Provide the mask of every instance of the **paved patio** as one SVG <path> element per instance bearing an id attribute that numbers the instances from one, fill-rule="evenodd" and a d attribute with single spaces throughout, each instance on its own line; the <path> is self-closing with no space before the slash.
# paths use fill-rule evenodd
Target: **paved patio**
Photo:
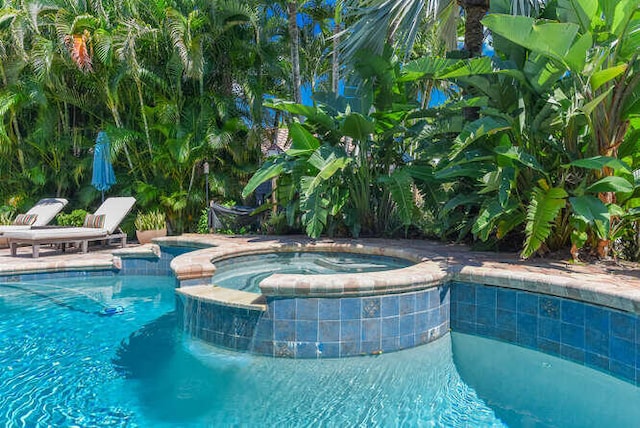
<path id="1" fill-rule="evenodd" d="M 469 281 L 480 282 L 491 277 L 499 285 L 526 290 L 530 281 L 537 278 L 543 285 L 554 284 L 580 288 L 582 294 L 604 293 L 605 297 L 624 297 L 633 301 L 633 308 L 626 309 L 640 314 L 640 264 L 624 262 L 605 261 L 586 264 L 572 264 L 567 261 L 547 259 L 535 259 L 522 261 L 517 254 L 474 252 L 462 245 L 449 245 L 435 242 L 418 240 L 371 240 L 382 246 L 386 244 L 403 247 L 407 251 L 428 255 L 431 260 L 446 264 L 450 270 L 463 273 Z M 0 275 L 61 270 L 86 270 L 119 268 L 119 253 L 124 252 L 117 246 L 106 247 L 91 247 L 87 254 L 83 254 L 76 249 L 70 249 L 66 252 L 53 248 L 43 248 L 39 258 L 32 259 L 30 247 L 19 248 L 18 257 L 11 257 L 8 248 L 0 249 Z M 287 244 L 300 245 L 311 242 L 307 238 L 296 236 L 269 237 L 263 236 L 239 236 L 186 234 L 179 237 L 171 237 L 160 239 L 164 243 L 186 245 L 193 244 L 218 247 L 244 247 L 253 243 L 278 245 Z M 128 253 L 140 251 L 149 254 L 153 247 L 129 244 L 124 251 Z M 199 257 L 198 263 L 204 266 L 209 263 L 208 252 L 200 252 L 203 257 Z M 341 244 L 348 243 L 370 242 L 370 240 L 339 240 Z"/>

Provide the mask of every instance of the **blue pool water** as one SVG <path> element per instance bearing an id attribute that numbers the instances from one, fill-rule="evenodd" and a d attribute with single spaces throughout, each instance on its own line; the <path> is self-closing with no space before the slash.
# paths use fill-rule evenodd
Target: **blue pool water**
<path id="1" fill-rule="evenodd" d="M 412 265 L 410 261 L 394 257 L 338 252 L 285 252 L 254 255 L 240 256 L 216 262 L 216 271 L 212 281 L 218 286 L 251 292 L 260 293 L 259 284 L 262 280 L 276 273 L 283 274 L 325 274 L 370 272 L 403 268 Z"/>
<path id="2" fill-rule="evenodd" d="M 640 418 L 640 388 L 579 365 L 540 353 L 487 339 L 454 333 L 425 346 L 379 356 L 321 360 L 295 360 L 268 358 L 222 350 L 182 336 L 176 325 L 173 278 L 148 277 L 103 277 L 0 284 L 0 421 L 8 426 L 125 426 L 129 427 L 198 426 L 460 426 L 481 427 L 504 426 L 557 426 L 561 427 L 634 426 Z M 99 316 L 103 307 L 123 306 L 124 312 L 111 316 Z"/>

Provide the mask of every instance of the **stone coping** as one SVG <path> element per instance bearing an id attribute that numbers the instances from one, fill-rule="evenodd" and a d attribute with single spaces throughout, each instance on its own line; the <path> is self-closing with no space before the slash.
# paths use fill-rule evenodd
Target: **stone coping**
<path id="1" fill-rule="evenodd" d="M 221 305 L 265 312 L 267 307 L 264 297 L 258 294 L 243 291 L 208 285 L 199 285 L 176 289 L 177 293 L 183 295 L 195 300 L 216 303 Z"/>
<path id="2" fill-rule="evenodd" d="M 524 262 L 515 254 L 473 252 L 461 245 L 450 245 L 418 240 L 357 239 L 314 240 L 297 236 L 268 237 L 257 236 L 196 235 L 200 243 L 207 240 L 213 247 L 180 255 L 172 260 L 171 267 L 179 281 L 186 281 L 214 289 L 215 262 L 237 256 L 275 252 L 308 251 L 339 251 L 398 257 L 414 261 L 415 265 L 400 269 L 367 273 L 322 275 L 275 274 L 260 282 L 262 295 L 272 297 L 344 297 L 392 294 L 430 288 L 452 280 L 499 286 L 557 296 L 613 308 L 640 315 L 640 267 L 634 264 L 624 266 L 613 264 L 574 265 L 561 261 L 540 259 Z M 190 291 L 191 287 L 182 287 L 181 294 L 201 299 L 207 298 L 200 288 Z M 191 235 L 184 235 L 178 238 L 182 242 L 188 242 Z M 171 245 L 171 237 L 162 239 L 165 245 Z M 258 298 L 259 294 L 249 293 Z M 218 297 L 212 299 L 219 302 Z"/>

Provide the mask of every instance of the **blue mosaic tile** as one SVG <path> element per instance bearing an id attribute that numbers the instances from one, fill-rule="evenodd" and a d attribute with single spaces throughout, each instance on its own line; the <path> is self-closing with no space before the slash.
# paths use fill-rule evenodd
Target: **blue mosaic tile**
<path id="1" fill-rule="evenodd" d="M 421 313 L 417 313 L 415 316 L 415 331 L 418 332 L 423 332 L 428 330 L 429 329 L 429 325 L 428 321 L 429 321 L 428 315 L 425 311 Z"/>
<path id="2" fill-rule="evenodd" d="M 588 352 L 597 354 L 603 356 L 609 356 L 609 336 L 605 333 L 598 330 L 587 328 L 585 331 L 585 348 Z"/>
<path id="3" fill-rule="evenodd" d="M 295 299 L 296 303 L 296 320 L 318 320 L 319 313 L 318 300 L 317 298 L 298 298 L 300 299 Z"/>
<path id="4" fill-rule="evenodd" d="M 477 324 L 462 321 L 458 321 L 456 324 L 456 331 L 463 332 L 461 333 L 475 334 L 477 331 Z M 515 338 L 515 331 L 514 329 L 513 334 L 514 340 Z"/>
<path id="5" fill-rule="evenodd" d="M 351 341 L 359 341 L 361 337 L 361 331 L 360 333 L 361 325 L 361 320 L 342 320 L 340 328 L 340 342 Z"/>
<path id="6" fill-rule="evenodd" d="M 539 337 L 548 340 L 556 342 L 560 342 L 561 339 L 560 334 L 560 323 L 558 320 L 549 318 L 538 318 L 538 333 Z"/>
<path id="7" fill-rule="evenodd" d="M 614 360 L 627 365 L 631 366 L 635 365 L 636 361 L 636 351 L 634 343 L 615 337 L 610 337 L 609 346 L 609 354 L 610 360 Z"/>
<path id="8" fill-rule="evenodd" d="M 439 304 L 444 305 L 449 305 L 451 298 L 450 287 L 448 284 L 443 286 L 439 286 L 437 289 L 439 293 Z"/>
<path id="9" fill-rule="evenodd" d="M 560 351 L 560 355 L 565 358 L 572 360 L 581 364 L 585 363 L 585 352 L 583 349 L 575 348 L 569 345 L 561 344 Z"/>
<path id="10" fill-rule="evenodd" d="M 387 352 L 395 351 L 396 350 L 400 349 L 400 341 L 399 337 L 395 336 L 397 337 L 389 337 L 387 338 L 383 337 L 381 343 L 381 347 L 382 351 Z"/>
<path id="11" fill-rule="evenodd" d="M 488 326 L 495 327 L 496 323 L 496 311 L 495 306 L 488 307 L 486 306 L 476 306 L 476 320 L 477 324 L 482 325 Z"/>
<path id="12" fill-rule="evenodd" d="M 381 322 L 382 336 L 384 338 L 395 337 L 399 336 L 400 326 L 399 317 L 390 317 L 388 318 L 382 318 Z"/>
<path id="13" fill-rule="evenodd" d="M 501 340 L 508 342 L 515 342 L 516 340 L 516 331 L 514 327 L 514 329 L 510 329 L 496 328 L 495 333 L 495 337 L 496 337 Z"/>
<path id="14" fill-rule="evenodd" d="M 457 293 L 457 298 L 458 302 L 461 302 L 471 304 L 476 304 L 476 288 L 477 288 L 475 284 L 465 283 L 460 282 L 456 283 Z"/>
<path id="15" fill-rule="evenodd" d="M 495 308 L 497 305 L 497 291 L 495 287 L 485 286 L 477 287 L 476 294 L 476 304 L 480 306 L 487 306 Z"/>
<path id="16" fill-rule="evenodd" d="M 538 296 L 532 293 L 518 291 L 516 294 L 517 306 L 517 311 L 520 313 L 524 313 L 532 315 L 538 315 Z"/>
<path id="17" fill-rule="evenodd" d="M 404 295 L 400 295 L 399 300 L 399 312 L 401 316 L 415 313 L 416 304 L 416 300 L 415 293 L 409 293 Z"/>
<path id="18" fill-rule="evenodd" d="M 255 331 L 255 336 L 257 340 L 274 340 L 273 327 L 273 321 L 263 318 L 257 323 Z"/>
<path id="19" fill-rule="evenodd" d="M 343 357 L 347 357 L 360 355 L 360 349 L 359 342 L 354 342 L 350 341 L 348 342 L 340 342 L 340 356 Z"/>
<path id="20" fill-rule="evenodd" d="M 375 341 L 363 341 L 361 345 L 361 354 L 365 354 L 369 355 L 374 354 L 379 354 L 381 350 L 382 352 L 380 339 Z"/>
<path id="21" fill-rule="evenodd" d="M 373 297 L 369 298 L 364 298 L 362 302 L 362 318 L 379 318 L 381 311 L 381 301 L 380 297 Z"/>
<path id="22" fill-rule="evenodd" d="M 296 326 L 296 322 L 292 320 L 274 320 L 274 339 L 278 341 L 295 341 Z"/>
<path id="23" fill-rule="evenodd" d="M 526 335 L 535 337 L 538 335 L 537 330 L 537 317 L 526 313 L 517 313 L 517 328 L 516 332 L 518 337 L 521 335 Z"/>
<path id="24" fill-rule="evenodd" d="M 579 326 L 563 322 L 561 325 L 561 343 L 577 348 L 584 349 L 585 347 L 585 330 Z"/>
<path id="25" fill-rule="evenodd" d="M 415 339 L 414 335 L 407 335 L 403 336 L 400 336 L 399 341 L 399 345 L 400 349 L 404 349 L 414 347 L 415 345 Z"/>
<path id="26" fill-rule="evenodd" d="M 415 315 L 406 315 L 400 317 L 400 322 L 399 326 L 400 330 L 400 335 L 402 336 L 415 334 Z"/>
<path id="27" fill-rule="evenodd" d="M 478 324 L 476 327 L 476 333 L 482 336 L 490 337 L 491 338 L 495 338 L 497 333 L 495 325 Z"/>
<path id="28" fill-rule="evenodd" d="M 318 344 L 319 358 L 340 358 L 340 346 L 339 342 L 324 342 Z"/>
<path id="29" fill-rule="evenodd" d="M 611 330 L 611 334 L 616 337 L 624 339 L 630 341 L 635 341 L 636 335 L 636 321 L 634 316 L 628 314 L 612 311 L 610 316 Z"/>
<path id="30" fill-rule="evenodd" d="M 273 342 L 274 341 L 271 340 L 267 341 L 254 341 L 250 349 L 254 352 L 263 355 L 273 356 Z"/>
<path id="31" fill-rule="evenodd" d="M 242 337 L 237 337 L 235 342 L 234 347 L 235 350 L 244 351 L 248 351 L 250 348 L 251 344 L 251 340 L 250 338 Z"/>
<path id="32" fill-rule="evenodd" d="M 379 341 L 381 337 L 381 322 L 380 317 L 376 319 L 366 319 L 362 320 L 361 333 L 361 337 L 363 342 Z"/>
<path id="33" fill-rule="evenodd" d="M 558 319 L 560 318 L 560 300 L 556 298 L 552 297 L 540 296 L 539 301 L 539 306 L 538 311 L 540 316 L 545 318 Z"/>
<path id="34" fill-rule="evenodd" d="M 581 326 L 584 326 L 585 318 L 585 304 L 569 300 L 562 300 L 561 305 L 561 319 L 564 323 L 568 323 Z"/>
<path id="35" fill-rule="evenodd" d="M 415 308 L 416 312 L 423 312 L 429 309 L 429 295 L 430 295 L 429 291 L 423 291 L 416 293 L 416 304 Z"/>
<path id="36" fill-rule="evenodd" d="M 476 306 L 471 304 L 463 303 L 459 302 L 457 306 L 457 314 L 460 321 L 470 323 L 476 323 Z"/>
<path id="37" fill-rule="evenodd" d="M 427 312 L 427 319 L 428 327 L 431 328 L 438 326 L 442 321 L 442 319 L 449 319 L 449 317 L 447 317 L 441 318 L 440 313 L 438 309 L 432 309 Z"/>
<path id="38" fill-rule="evenodd" d="M 525 334 L 517 331 L 516 336 L 516 341 L 519 345 L 534 349 L 538 349 L 538 345 L 537 336 L 536 336 L 529 334 Z"/>
<path id="39" fill-rule="evenodd" d="M 496 313 L 496 326 L 501 329 L 510 330 L 516 331 L 517 325 L 517 319 L 516 312 L 506 310 L 502 310 L 498 309 Z"/>
<path id="40" fill-rule="evenodd" d="M 506 310 L 516 312 L 517 308 L 516 299 L 516 293 L 512 290 L 498 288 L 497 293 L 497 304 L 499 310 Z"/>
<path id="41" fill-rule="evenodd" d="M 399 315 L 399 295 L 391 295 L 389 296 L 385 296 L 381 297 L 381 317 L 390 317 Z"/>
<path id="42" fill-rule="evenodd" d="M 609 367 L 609 359 L 604 356 L 600 355 L 596 353 L 586 352 L 585 357 L 585 364 L 590 367 L 601 370 L 608 371 Z"/>
<path id="43" fill-rule="evenodd" d="M 294 320 L 296 317 L 296 299 L 274 299 L 274 309 L 273 313 L 274 319 L 279 320 Z"/>
<path id="44" fill-rule="evenodd" d="M 340 310 L 341 304 L 340 299 L 319 299 L 318 306 L 319 320 L 340 320 Z"/>
<path id="45" fill-rule="evenodd" d="M 609 365 L 609 370 L 613 375 L 623 379 L 628 380 L 634 381 L 636 374 L 636 369 L 628 365 L 618 362 L 614 360 L 610 360 Z"/>
<path id="46" fill-rule="evenodd" d="M 443 304 L 450 303 L 450 297 L 453 291 L 449 291 L 451 287 L 447 287 L 446 290 L 440 287 L 436 288 L 433 288 L 428 291 L 429 309 L 433 309 Z M 455 301 L 456 303 L 458 300 L 456 297 L 455 299 L 451 298 L 451 302 Z M 457 287 L 453 287 L 453 290 L 457 290 Z"/>
<path id="47" fill-rule="evenodd" d="M 341 301 L 341 308 L 340 312 L 342 320 L 356 320 L 361 318 L 361 306 L 362 299 L 358 298 L 342 298 Z"/>
<path id="48" fill-rule="evenodd" d="M 297 343 L 295 353 L 296 358 L 317 358 L 319 356 L 317 346 L 313 343 Z"/>
<path id="49" fill-rule="evenodd" d="M 607 309 L 596 306 L 590 305 L 585 305 L 585 315 L 586 325 L 591 329 L 604 333 L 609 334 L 609 329 L 611 324 L 610 319 L 611 311 Z"/>
<path id="50" fill-rule="evenodd" d="M 314 342 L 318 341 L 318 321 L 312 321 L 298 320 L 295 322 L 296 328 L 296 333 L 295 340 L 299 342 Z"/>
<path id="51" fill-rule="evenodd" d="M 338 342 L 340 339 L 340 321 L 335 321 L 331 320 L 329 321 L 320 321 L 318 327 L 318 340 L 324 342 Z"/>
<path id="52" fill-rule="evenodd" d="M 560 343 L 550 340 L 545 339 L 541 337 L 538 337 L 537 345 L 540 350 L 546 353 L 553 355 L 560 355 Z"/>

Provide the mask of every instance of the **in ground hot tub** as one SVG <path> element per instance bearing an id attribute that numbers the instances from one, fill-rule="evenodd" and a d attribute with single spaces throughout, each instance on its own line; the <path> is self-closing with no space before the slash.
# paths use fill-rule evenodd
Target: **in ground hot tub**
<path id="1" fill-rule="evenodd" d="M 216 286 L 256 293 L 260 293 L 260 283 L 265 279 L 274 274 L 328 275 L 365 273 L 399 269 L 410 266 L 415 263 L 408 260 L 395 257 L 341 252 L 297 252 L 269 253 L 265 254 L 240 256 L 214 262 L 217 270 L 211 281 Z"/>

